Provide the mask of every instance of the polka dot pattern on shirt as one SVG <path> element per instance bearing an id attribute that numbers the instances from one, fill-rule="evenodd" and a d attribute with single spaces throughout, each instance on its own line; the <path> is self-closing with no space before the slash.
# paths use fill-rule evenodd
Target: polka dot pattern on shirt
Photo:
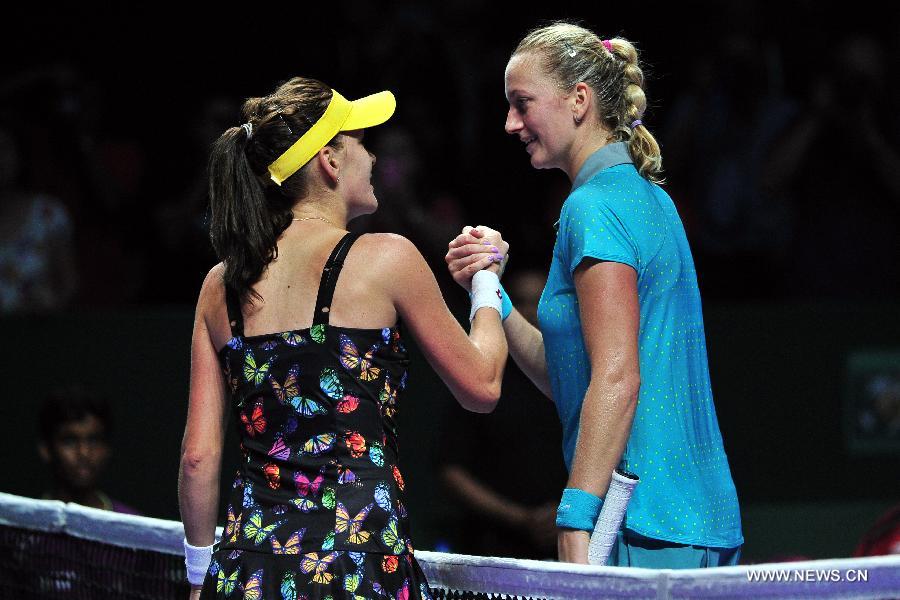
<path id="1" fill-rule="evenodd" d="M 563 207 L 549 277 L 539 305 L 539 315 L 552 391 L 563 426 L 564 457 L 571 468 L 580 422 L 581 405 L 592 374 L 582 334 L 579 306 L 572 274 L 585 258 L 617 262 L 631 266 L 636 270 L 640 310 L 639 353 L 641 384 L 637 408 L 621 466 L 641 477 L 626 515 L 626 527 L 642 535 L 671 542 L 720 547 L 734 547 L 742 543 L 738 502 L 718 426 L 709 378 L 702 310 L 694 264 L 684 229 L 671 198 L 658 186 L 641 177 L 632 164 L 618 164 L 601 170 L 571 192 Z"/>

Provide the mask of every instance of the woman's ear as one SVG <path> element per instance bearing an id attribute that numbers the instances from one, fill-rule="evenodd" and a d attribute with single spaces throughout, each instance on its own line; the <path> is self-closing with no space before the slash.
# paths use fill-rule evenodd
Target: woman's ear
<path id="1" fill-rule="evenodd" d="M 580 124 L 585 118 L 592 106 L 593 102 L 593 91 L 589 85 L 584 82 L 580 82 L 575 85 L 575 89 L 571 96 L 573 118 L 576 124 Z"/>
<path id="2" fill-rule="evenodd" d="M 316 158 L 319 167 L 325 176 L 327 181 L 334 185 L 338 183 L 340 178 L 341 158 L 340 154 L 336 149 L 327 145 L 318 151 Z"/>

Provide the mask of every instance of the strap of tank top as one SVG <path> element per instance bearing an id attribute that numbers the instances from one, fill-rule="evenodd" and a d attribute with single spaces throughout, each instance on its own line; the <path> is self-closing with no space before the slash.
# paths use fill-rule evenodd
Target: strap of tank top
<path id="1" fill-rule="evenodd" d="M 361 234 L 350 232 L 339 241 L 325 265 L 319 287 L 313 321 L 313 325 L 328 324 L 333 296 L 338 278 L 346 257 L 352 245 Z"/>
<path id="2" fill-rule="evenodd" d="M 232 337 L 242 337 L 244 334 L 244 327 L 239 298 L 235 290 L 226 285 L 226 290 L 225 294 L 227 311 Z"/>

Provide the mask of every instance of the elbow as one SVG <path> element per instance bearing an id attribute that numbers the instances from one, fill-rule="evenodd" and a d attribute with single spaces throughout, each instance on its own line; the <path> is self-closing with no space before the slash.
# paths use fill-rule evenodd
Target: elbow
<path id="1" fill-rule="evenodd" d="M 467 407 L 470 412 L 481 414 L 488 414 L 492 412 L 496 407 L 496 402 L 492 403 L 484 402 L 478 402 L 477 404 L 473 404 Z"/>
<path id="2" fill-rule="evenodd" d="M 613 390 L 613 394 L 617 400 L 618 405 L 622 408 L 623 412 L 633 413 L 636 408 L 638 400 L 641 382 L 639 373 L 636 371 L 614 371 L 603 373 L 600 378 L 599 384 L 608 389 Z"/>
<path id="3" fill-rule="evenodd" d="M 502 392 L 502 378 L 496 377 L 490 381 L 485 383 L 482 387 L 483 392 L 482 401 L 487 404 L 491 405 L 491 411 L 495 407 L 499 400 Z"/>
<path id="4" fill-rule="evenodd" d="M 633 413 L 636 409 L 640 388 L 640 377 L 638 373 L 633 373 L 625 376 L 619 383 L 618 389 L 620 390 L 619 396 L 624 406 L 628 412 Z"/>
<path id="5" fill-rule="evenodd" d="M 440 472 L 439 478 L 440 478 L 442 484 L 449 490 L 455 491 L 459 489 L 459 482 L 465 479 L 465 473 L 463 469 L 457 465 L 453 464 L 447 464 Z"/>
<path id="6" fill-rule="evenodd" d="M 484 383 L 481 387 L 481 393 L 478 400 L 482 410 L 478 412 L 486 413 L 491 413 L 496 407 L 499 401 L 502 391 L 502 380 L 499 378 L 494 378 L 490 381 Z"/>
<path id="7" fill-rule="evenodd" d="M 501 387 L 499 383 L 491 385 L 479 399 L 479 403 L 481 408 L 480 412 L 485 414 L 493 412 L 499 402 L 501 391 Z"/>
<path id="8" fill-rule="evenodd" d="M 640 387 L 640 377 L 638 374 L 634 374 L 627 382 L 623 384 L 623 398 L 627 404 L 629 412 L 634 413 L 638 402 Z"/>
<path id="9" fill-rule="evenodd" d="M 499 369 L 478 364 L 478 371 L 469 371 L 469 376 L 457 381 L 454 391 L 459 404 L 468 411 L 484 414 L 493 412 L 499 401 L 501 393 L 503 372 L 502 365 Z"/>
<path id="10" fill-rule="evenodd" d="M 497 405 L 499 400 L 499 396 L 481 395 L 477 396 L 470 396 L 463 405 L 468 411 L 483 414 L 487 414 L 493 412 Z"/>
<path id="11" fill-rule="evenodd" d="M 194 476 L 208 473 L 212 470 L 216 469 L 220 463 L 221 453 L 207 449 L 193 448 L 186 448 L 182 451 L 181 462 L 181 469 L 183 474 L 187 476 Z"/>
<path id="12" fill-rule="evenodd" d="M 493 412 L 499 401 L 501 390 L 501 383 L 499 381 L 488 383 L 466 391 L 459 399 L 462 406 L 471 412 L 485 414 Z"/>

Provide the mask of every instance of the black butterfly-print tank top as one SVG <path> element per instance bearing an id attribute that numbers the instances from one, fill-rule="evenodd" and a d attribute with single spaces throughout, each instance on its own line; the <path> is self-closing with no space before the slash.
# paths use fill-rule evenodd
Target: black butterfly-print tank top
<path id="1" fill-rule="evenodd" d="M 397 465 L 398 453 L 395 415 L 407 378 L 408 355 L 397 328 L 357 329 L 329 325 L 329 313 L 336 284 L 346 255 L 359 234 L 347 234 L 336 246 L 323 270 L 312 328 L 245 337 L 239 300 L 231 289 L 226 294 L 232 337 L 219 353 L 230 391 L 232 417 L 240 432 L 242 461 L 228 499 L 226 527 L 218 549 L 290 554 L 341 550 L 402 555 L 412 551 L 403 496 L 404 482 Z"/>

